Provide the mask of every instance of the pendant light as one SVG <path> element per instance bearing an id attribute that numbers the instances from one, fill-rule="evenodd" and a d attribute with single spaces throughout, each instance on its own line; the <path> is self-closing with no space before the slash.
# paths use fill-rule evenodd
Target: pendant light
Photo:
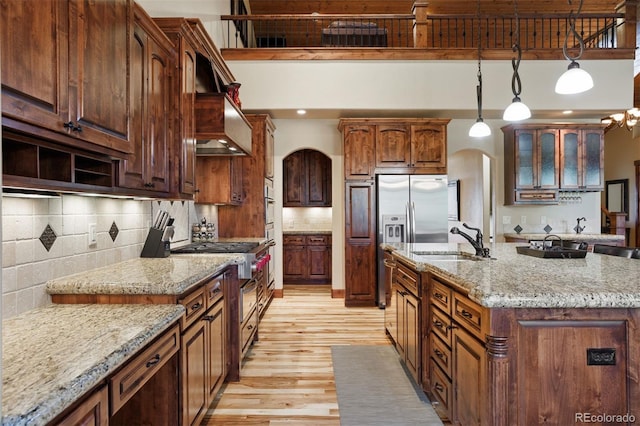
<path id="1" fill-rule="evenodd" d="M 485 137 L 491 135 L 491 128 L 483 121 L 482 114 L 482 83 L 481 60 L 481 45 L 482 39 L 481 35 L 480 8 L 480 0 L 478 0 L 477 8 L 478 20 L 478 73 L 477 71 L 478 84 L 476 87 L 478 118 L 469 131 L 469 136 L 477 138 Z"/>
<path id="2" fill-rule="evenodd" d="M 527 119 L 531 117 L 530 109 L 522 102 L 519 96 L 522 90 L 521 80 L 518 71 L 519 65 L 521 60 L 522 52 L 519 42 L 519 33 L 520 33 L 518 12 L 517 7 L 517 0 L 514 0 L 514 6 L 516 25 L 515 42 L 512 48 L 513 52 L 517 53 L 516 58 L 512 58 L 512 64 L 513 72 L 511 86 L 514 97 L 511 104 L 506 108 L 503 114 L 503 119 L 506 121 L 519 121 Z"/>
<path id="3" fill-rule="evenodd" d="M 558 80 L 555 87 L 555 92 L 559 94 L 575 94 L 584 92 L 590 90 L 594 85 L 592 77 L 584 70 L 582 70 L 576 60 L 580 58 L 584 50 L 584 42 L 580 34 L 576 31 L 575 26 L 577 15 L 579 15 L 583 5 L 583 0 L 580 0 L 578 8 L 575 15 L 572 10 L 569 15 L 569 27 L 566 32 L 563 47 L 563 54 L 566 59 L 571 61 L 568 67 L 568 70 L 563 73 Z M 574 57 L 569 56 L 567 50 L 568 39 L 571 32 L 578 41 L 579 49 L 578 54 Z M 572 0 L 568 0 L 568 4 L 572 5 Z"/>

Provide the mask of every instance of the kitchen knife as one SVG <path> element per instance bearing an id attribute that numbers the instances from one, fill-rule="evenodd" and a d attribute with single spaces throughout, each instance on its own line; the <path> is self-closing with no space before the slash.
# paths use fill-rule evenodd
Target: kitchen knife
<path id="1" fill-rule="evenodd" d="M 169 217 L 169 213 L 165 211 L 160 224 L 159 228 L 160 230 L 164 230 L 168 221 Z"/>
<path id="2" fill-rule="evenodd" d="M 162 213 L 162 210 L 158 210 L 156 213 L 152 226 L 152 227 L 157 229 L 158 225 L 159 225 L 160 217 Z"/>

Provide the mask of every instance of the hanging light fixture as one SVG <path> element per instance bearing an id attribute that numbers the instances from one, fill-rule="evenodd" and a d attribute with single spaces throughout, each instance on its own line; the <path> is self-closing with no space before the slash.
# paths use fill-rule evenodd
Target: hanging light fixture
<path id="1" fill-rule="evenodd" d="M 476 121 L 469 130 L 469 136 L 477 138 L 485 137 L 491 135 L 491 128 L 483 121 L 482 114 L 482 83 L 481 60 L 481 45 L 482 39 L 481 35 L 480 8 L 480 0 L 478 0 L 477 6 L 478 22 L 478 70 L 477 74 L 478 82 L 476 88 L 478 117 Z"/>
<path id="2" fill-rule="evenodd" d="M 566 59 L 570 61 L 568 68 L 560 77 L 557 82 L 555 88 L 555 92 L 559 94 L 575 94 L 584 92 L 590 90 L 594 85 L 592 77 L 585 70 L 581 69 L 577 61 L 581 57 L 584 50 L 584 42 L 582 37 L 576 30 L 575 26 L 577 18 L 581 11 L 583 4 L 583 0 L 580 0 L 578 8 L 575 15 L 572 10 L 569 15 L 569 27 L 566 32 L 563 47 L 563 54 Z M 574 37 L 578 41 L 579 51 L 575 57 L 570 57 L 567 51 L 567 46 L 570 33 L 572 33 Z M 568 0 L 570 6 L 573 0 Z"/>
<path id="3" fill-rule="evenodd" d="M 519 96 L 521 92 L 522 88 L 520 77 L 518 71 L 519 65 L 521 60 L 522 52 L 519 41 L 519 33 L 520 33 L 518 12 L 517 7 L 517 0 L 514 0 L 514 6 L 516 25 L 515 43 L 512 48 L 513 52 L 517 53 L 516 58 L 512 58 L 512 64 L 513 72 L 511 86 L 514 97 L 511 104 L 506 108 L 503 114 L 503 119 L 507 121 L 520 121 L 531 117 L 530 109 L 522 102 Z"/>
<path id="4" fill-rule="evenodd" d="M 611 128 L 616 126 L 621 127 L 626 127 L 630 132 L 640 121 L 640 109 L 636 108 L 632 108 L 620 113 L 616 113 L 602 119 L 601 120 L 602 124 L 607 124 L 607 130 Z"/>

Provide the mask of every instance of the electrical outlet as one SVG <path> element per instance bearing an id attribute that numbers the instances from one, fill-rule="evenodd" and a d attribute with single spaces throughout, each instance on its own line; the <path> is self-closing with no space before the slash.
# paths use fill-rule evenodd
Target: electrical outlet
<path id="1" fill-rule="evenodd" d="M 523 215 L 522 215 L 520 220 L 520 224 L 523 225 L 527 223 L 527 217 Z"/>
<path id="2" fill-rule="evenodd" d="M 88 229 L 88 242 L 89 246 L 94 246 L 97 244 L 97 240 L 96 223 L 90 223 Z"/>
<path id="3" fill-rule="evenodd" d="M 547 224 L 547 220 L 546 216 L 542 215 L 540 218 L 540 224 L 543 225 Z"/>
<path id="4" fill-rule="evenodd" d="M 503 216 L 503 224 L 507 225 L 510 224 L 511 224 L 511 216 Z"/>

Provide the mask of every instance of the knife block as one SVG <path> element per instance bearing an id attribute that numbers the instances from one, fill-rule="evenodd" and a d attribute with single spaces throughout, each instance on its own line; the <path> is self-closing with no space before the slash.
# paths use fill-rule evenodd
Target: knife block
<path id="1" fill-rule="evenodd" d="M 163 239 L 164 231 L 154 228 L 150 228 L 149 232 L 140 256 L 144 258 L 167 258 L 170 254 L 170 238 Z"/>

